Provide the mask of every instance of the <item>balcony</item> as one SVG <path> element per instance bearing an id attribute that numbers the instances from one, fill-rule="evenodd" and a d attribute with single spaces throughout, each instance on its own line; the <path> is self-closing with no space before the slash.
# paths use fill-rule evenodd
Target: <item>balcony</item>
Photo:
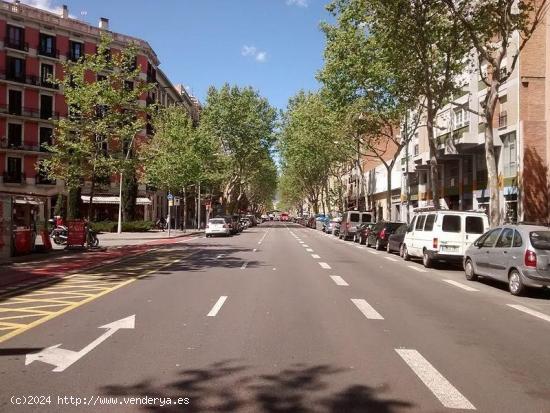
<path id="1" fill-rule="evenodd" d="M 48 178 L 45 174 L 39 173 L 36 176 L 36 184 L 41 185 L 55 185 L 56 183 L 56 181 L 57 180 Z"/>
<path id="2" fill-rule="evenodd" d="M 38 50 L 38 54 L 41 56 L 49 57 L 52 58 L 59 59 L 60 54 L 58 49 L 50 49 L 44 48 L 46 49 L 40 48 Z"/>
<path id="3" fill-rule="evenodd" d="M 66 54 L 67 60 L 74 62 L 78 62 L 77 61 L 84 56 L 82 55 L 84 54 L 76 53 L 75 52 L 71 50 Z"/>
<path id="4" fill-rule="evenodd" d="M 45 79 L 41 79 L 39 76 L 31 75 L 25 75 L 25 73 L 14 73 L 10 72 L 0 71 L 0 79 L 31 85 L 36 86 L 43 87 L 51 89 L 58 89 L 59 85 L 53 83 Z"/>
<path id="5" fill-rule="evenodd" d="M 59 112 L 49 112 L 41 111 L 37 108 L 30 108 L 26 107 L 18 108 L 20 110 L 14 110 L 14 108 L 10 108 L 8 104 L 0 104 L 0 114 L 20 117 L 24 117 L 38 119 L 59 119 Z"/>
<path id="6" fill-rule="evenodd" d="M 28 43 L 20 41 L 16 41 L 16 40 L 5 36 L 4 41 L 4 47 L 17 50 L 28 52 L 29 48 Z"/>
<path id="7" fill-rule="evenodd" d="M 9 171 L 5 171 L 3 175 L 3 182 L 6 183 L 16 183 L 20 184 L 25 182 L 26 178 L 24 173 L 20 172 Z"/>

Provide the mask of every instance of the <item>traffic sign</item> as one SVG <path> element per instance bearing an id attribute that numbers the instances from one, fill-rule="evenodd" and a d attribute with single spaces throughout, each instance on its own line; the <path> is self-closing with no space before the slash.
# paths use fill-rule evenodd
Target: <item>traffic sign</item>
<path id="1" fill-rule="evenodd" d="M 174 198 L 173 194 L 169 193 L 167 196 L 167 199 L 171 201 L 171 200 L 175 199 Z"/>

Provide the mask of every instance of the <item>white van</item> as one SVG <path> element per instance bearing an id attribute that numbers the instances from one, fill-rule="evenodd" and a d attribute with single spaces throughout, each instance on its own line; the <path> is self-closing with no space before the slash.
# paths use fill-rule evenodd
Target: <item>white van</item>
<path id="1" fill-rule="evenodd" d="M 489 229 L 488 216 L 483 212 L 440 210 L 422 211 L 414 217 L 408 228 L 402 245 L 401 254 L 404 259 L 408 260 L 412 257 L 422 258 L 425 267 L 431 267 L 434 261 L 444 261 L 461 262 L 467 247 Z"/>
<path id="2" fill-rule="evenodd" d="M 339 239 L 348 239 L 353 238 L 357 231 L 358 226 L 365 223 L 373 223 L 373 217 L 370 212 L 354 211 L 348 211 L 343 214 L 339 232 Z"/>

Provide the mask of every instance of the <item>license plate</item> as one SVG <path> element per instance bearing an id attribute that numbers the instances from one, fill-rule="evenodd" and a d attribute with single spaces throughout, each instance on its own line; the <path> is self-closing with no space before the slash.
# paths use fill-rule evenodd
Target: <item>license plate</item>
<path id="1" fill-rule="evenodd" d="M 441 250 L 444 251 L 451 252 L 455 252 L 459 250 L 459 247 L 457 246 L 450 246 L 444 245 L 446 246 L 441 246 Z"/>

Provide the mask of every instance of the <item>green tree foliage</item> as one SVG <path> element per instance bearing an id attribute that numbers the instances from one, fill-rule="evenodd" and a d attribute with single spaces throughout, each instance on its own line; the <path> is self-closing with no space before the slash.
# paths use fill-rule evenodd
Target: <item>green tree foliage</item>
<path id="1" fill-rule="evenodd" d="M 516 67 L 520 53 L 525 47 L 535 30 L 545 17 L 548 7 L 548 0 L 444 0 L 454 16 L 466 33 L 474 51 L 481 78 L 487 88 L 482 107 L 482 114 L 487 125 L 493 125 L 500 87 L 509 80 Z M 502 224 L 503 216 L 500 205 L 497 164 L 494 142 L 494 131 L 492 127 L 485 127 L 485 151 L 490 193 L 490 207 L 489 214 L 491 225 L 496 226 Z M 518 40 L 514 40 L 514 33 L 519 33 Z"/>
<path id="2" fill-rule="evenodd" d="M 103 35 L 96 54 L 83 56 L 76 62 L 67 61 L 63 63 L 63 75 L 61 79 L 51 79 L 62 88 L 66 102 L 69 108 L 69 116 L 56 122 L 53 140 L 53 145 L 47 146 L 52 155 L 42 162 L 41 166 L 49 177 L 63 180 L 69 192 L 69 218 L 73 218 L 79 209 L 77 196 L 71 196 L 81 190 L 84 181 L 91 182 L 89 218 L 92 217 L 93 197 L 97 180 L 109 178 L 114 172 L 120 172 L 125 169 L 134 170 L 136 166 L 132 156 L 126 156 L 133 152 L 135 136 L 144 129 L 146 108 L 138 102 L 144 94 L 153 87 L 140 78 L 141 69 L 134 66 L 138 47 L 132 44 L 117 53 L 110 54 L 111 38 Z"/>
<path id="3" fill-rule="evenodd" d="M 341 121 L 337 112 L 331 111 L 319 94 L 300 92 L 290 99 L 287 109 L 283 116 L 283 123 L 280 137 L 279 146 L 282 162 L 282 198 L 283 204 L 294 204 L 298 201 L 306 198 L 313 207 L 315 213 L 319 213 L 319 202 L 329 176 L 331 167 L 336 163 L 345 162 L 353 153 L 353 147 L 347 142 L 337 142 L 341 129 Z"/>
<path id="4" fill-rule="evenodd" d="M 265 98 L 261 97 L 258 92 L 250 87 L 242 88 L 226 84 L 220 88 L 211 87 L 208 92 L 204 109 L 201 114 L 201 122 L 199 127 L 201 135 L 220 143 L 219 162 L 224 166 L 220 169 L 222 181 L 222 193 L 224 209 L 231 213 L 237 209 L 245 197 L 251 198 L 250 189 L 254 187 L 253 182 L 259 171 L 266 166 L 266 159 L 270 157 L 270 151 L 275 141 L 276 111 Z M 268 185 L 274 185 L 275 180 L 271 179 Z M 275 185 L 269 190 L 274 191 Z"/>

